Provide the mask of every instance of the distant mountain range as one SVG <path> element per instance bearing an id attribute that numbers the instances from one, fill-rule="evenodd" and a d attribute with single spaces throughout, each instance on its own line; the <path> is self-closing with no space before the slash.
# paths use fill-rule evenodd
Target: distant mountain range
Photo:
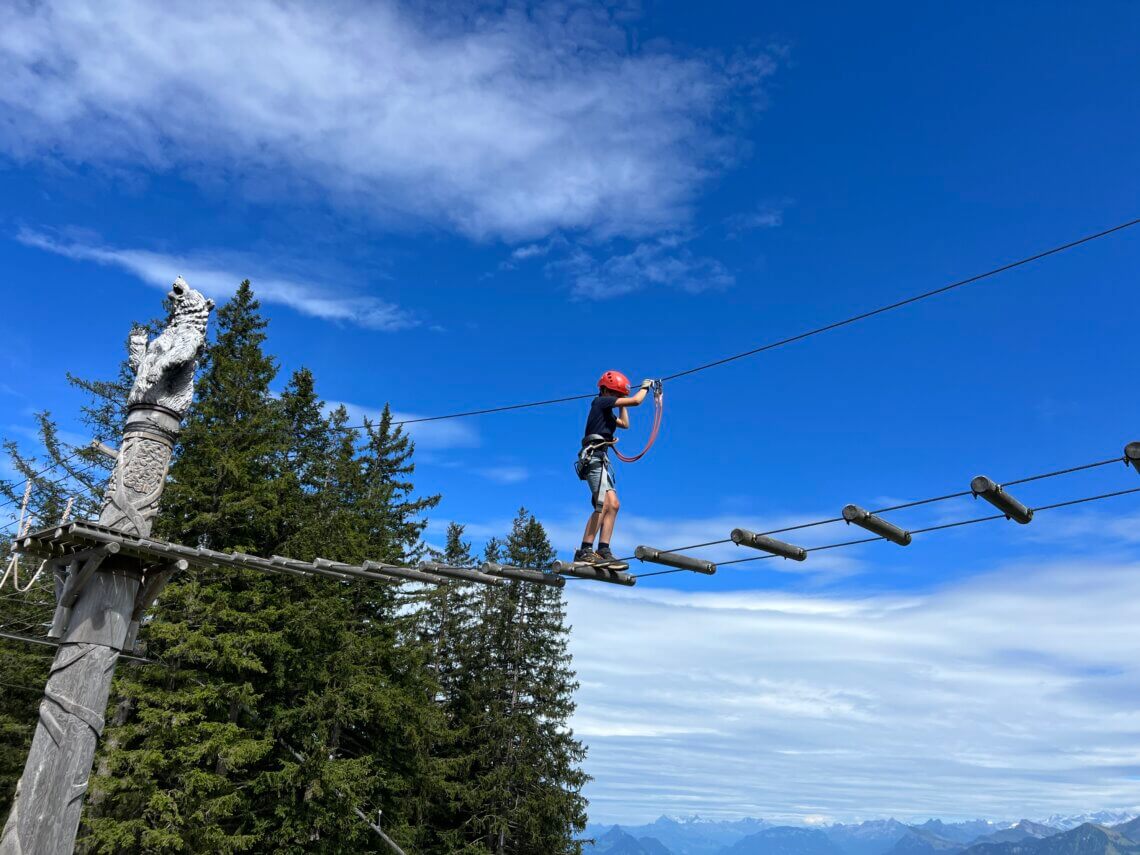
<path id="1" fill-rule="evenodd" d="M 586 836 L 595 842 L 584 847 L 584 855 L 1140 855 L 1140 819 L 1128 813 L 1106 811 L 1076 816 L 1053 816 L 1042 822 L 1023 820 L 1014 824 L 998 824 L 980 820 L 955 823 L 934 820 L 910 826 L 892 819 L 814 827 L 777 825 L 756 818 L 731 821 L 704 820 L 699 817 L 675 818 L 663 816 L 651 824 L 636 826 L 588 826 Z"/>
<path id="2" fill-rule="evenodd" d="M 662 816 L 651 824 L 638 826 L 587 827 L 587 836 L 598 840 L 597 846 L 583 850 L 590 855 L 688 855 L 719 855 L 744 837 L 772 826 L 763 820 L 747 819 L 732 821 L 705 820 L 699 817 L 677 818 Z M 609 840 L 611 846 L 619 845 L 625 848 L 605 848 L 602 840 Z M 654 844 L 663 848 L 653 849 Z M 618 835 L 608 837 L 616 831 Z"/>

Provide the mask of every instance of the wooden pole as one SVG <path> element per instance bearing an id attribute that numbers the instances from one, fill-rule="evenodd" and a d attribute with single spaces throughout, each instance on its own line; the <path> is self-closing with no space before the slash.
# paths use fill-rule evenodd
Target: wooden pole
<path id="1" fill-rule="evenodd" d="M 139 606 L 140 585 L 150 592 L 155 588 L 138 561 L 120 557 L 116 548 L 73 563 L 65 581 L 54 627 L 62 636 L 45 691 L 32 744 L 0 842 L 0 855 L 68 855 L 73 852 L 96 747 L 102 733 L 113 673 Z M 130 338 L 130 359 L 137 376 L 130 394 L 124 434 L 99 518 L 100 525 L 125 534 L 147 537 L 158 508 L 181 419 L 192 400 L 195 365 L 204 343 L 206 324 L 213 304 L 179 278 L 168 295 L 173 309 L 168 326 L 156 340 L 148 343 L 146 333 L 137 329 Z"/>

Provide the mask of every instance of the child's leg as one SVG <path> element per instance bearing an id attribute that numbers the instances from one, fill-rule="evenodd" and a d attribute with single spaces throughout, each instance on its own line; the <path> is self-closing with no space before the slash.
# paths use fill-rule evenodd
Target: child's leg
<path id="1" fill-rule="evenodd" d="M 582 541 L 583 543 L 587 543 L 592 545 L 600 527 L 602 516 L 601 512 L 595 511 L 588 519 Z"/>
<path id="2" fill-rule="evenodd" d="M 620 502 L 615 490 L 610 490 L 605 494 L 603 510 L 601 516 L 601 528 L 600 543 L 610 544 L 616 521 L 617 514 L 620 509 Z"/>
<path id="3" fill-rule="evenodd" d="M 594 510 L 587 522 L 582 543 L 592 545 L 601 525 L 605 504 L 605 499 L 607 492 L 611 487 L 612 483 L 607 461 L 601 458 L 594 458 L 590 463 L 587 474 L 586 480 L 591 491 L 591 503 Z"/>

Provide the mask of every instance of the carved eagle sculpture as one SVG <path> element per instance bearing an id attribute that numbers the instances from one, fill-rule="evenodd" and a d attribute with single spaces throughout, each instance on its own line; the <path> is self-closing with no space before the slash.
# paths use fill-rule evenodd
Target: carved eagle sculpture
<path id="1" fill-rule="evenodd" d="M 146 330 L 136 328 L 130 335 L 129 346 L 130 365 L 137 374 L 128 400 L 129 404 L 154 404 L 184 415 L 193 398 L 193 384 L 197 360 L 204 348 L 206 327 L 214 302 L 192 288 L 179 276 L 174 282 L 168 296 L 171 311 L 167 326 L 159 336 L 149 342 Z"/>

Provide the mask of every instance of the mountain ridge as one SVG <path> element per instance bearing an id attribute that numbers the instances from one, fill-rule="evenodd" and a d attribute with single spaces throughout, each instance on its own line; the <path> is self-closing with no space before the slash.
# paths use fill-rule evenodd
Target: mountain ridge
<path id="1" fill-rule="evenodd" d="M 646 825 L 589 826 L 583 855 L 1140 855 L 1140 817 L 1125 811 L 1099 811 L 1093 813 L 1050 817 L 1068 828 L 1027 819 L 1014 822 L 975 820 L 949 822 L 934 818 L 913 825 L 890 819 L 823 825 L 774 824 L 766 820 L 750 817 L 738 820 L 710 820 L 697 815 L 661 817 Z"/>

